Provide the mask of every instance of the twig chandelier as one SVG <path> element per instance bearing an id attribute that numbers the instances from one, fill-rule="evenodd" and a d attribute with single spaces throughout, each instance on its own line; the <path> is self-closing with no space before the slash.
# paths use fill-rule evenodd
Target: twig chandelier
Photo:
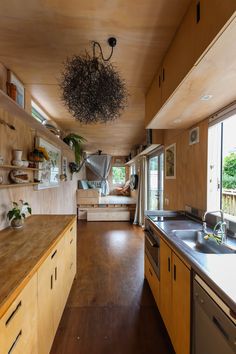
<path id="1" fill-rule="evenodd" d="M 87 52 L 83 55 L 79 56 L 75 55 L 67 59 L 65 63 L 60 84 L 62 91 L 62 100 L 69 111 L 76 119 L 85 124 L 101 122 L 103 123 L 114 120 L 119 117 L 126 106 L 127 102 L 127 92 L 124 80 L 120 76 L 116 69 L 109 61 L 111 59 L 116 42 L 115 38 L 112 37 L 108 39 L 108 43 L 111 48 L 111 52 L 108 58 L 104 58 L 102 48 L 98 42 L 92 42 L 93 48 L 93 56 L 91 57 Z M 96 46 L 100 52 L 99 56 L 96 56 Z"/>

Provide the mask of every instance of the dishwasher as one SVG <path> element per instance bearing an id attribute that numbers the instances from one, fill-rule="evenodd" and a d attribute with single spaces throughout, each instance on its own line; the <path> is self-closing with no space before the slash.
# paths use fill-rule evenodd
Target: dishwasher
<path id="1" fill-rule="evenodd" d="M 195 275 L 193 285 L 193 329 L 192 354 L 236 354 L 236 320 L 228 307 L 197 274 Z"/>

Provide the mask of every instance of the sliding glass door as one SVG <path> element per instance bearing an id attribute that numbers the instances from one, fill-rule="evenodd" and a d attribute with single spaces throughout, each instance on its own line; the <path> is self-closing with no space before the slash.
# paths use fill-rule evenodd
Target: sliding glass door
<path id="1" fill-rule="evenodd" d="M 159 210 L 163 209 L 163 179 L 164 173 L 163 168 L 164 154 L 163 149 L 161 149 L 149 156 L 148 161 L 148 194 L 147 192 L 148 200 L 148 210 Z"/>

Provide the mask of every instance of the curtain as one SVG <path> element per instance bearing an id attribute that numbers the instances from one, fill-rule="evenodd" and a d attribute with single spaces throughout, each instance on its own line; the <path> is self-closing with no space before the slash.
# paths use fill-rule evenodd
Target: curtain
<path id="1" fill-rule="evenodd" d="M 137 197 L 135 215 L 134 220 L 134 224 L 136 224 L 142 226 L 144 225 L 144 212 L 146 208 L 146 204 L 147 198 L 146 199 L 147 187 L 147 161 L 146 156 L 143 156 L 139 159 L 138 164 L 138 172 L 139 177 L 138 188 L 138 193 Z"/>
<path id="2" fill-rule="evenodd" d="M 90 168 L 92 172 L 96 174 L 101 180 L 102 181 L 101 185 L 102 191 L 102 195 L 108 195 L 109 193 L 109 184 L 107 178 L 109 174 L 111 168 L 111 164 L 112 156 L 108 155 L 98 154 L 94 154 L 89 156 L 86 158 L 86 166 Z"/>

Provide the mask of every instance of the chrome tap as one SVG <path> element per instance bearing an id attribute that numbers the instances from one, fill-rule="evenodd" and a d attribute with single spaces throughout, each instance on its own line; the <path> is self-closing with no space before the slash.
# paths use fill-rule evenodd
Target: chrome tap
<path id="1" fill-rule="evenodd" d="M 203 232 L 207 234 L 206 214 L 220 213 L 221 217 L 221 220 L 215 225 L 213 235 L 219 238 L 220 236 L 220 243 L 222 244 L 226 243 L 227 239 L 227 227 L 226 223 L 224 219 L 224 214 L 223 210 L 218 210 L 216 211 L 206 211 L 204 214 L 202 219 L 203 223 Z"/>

